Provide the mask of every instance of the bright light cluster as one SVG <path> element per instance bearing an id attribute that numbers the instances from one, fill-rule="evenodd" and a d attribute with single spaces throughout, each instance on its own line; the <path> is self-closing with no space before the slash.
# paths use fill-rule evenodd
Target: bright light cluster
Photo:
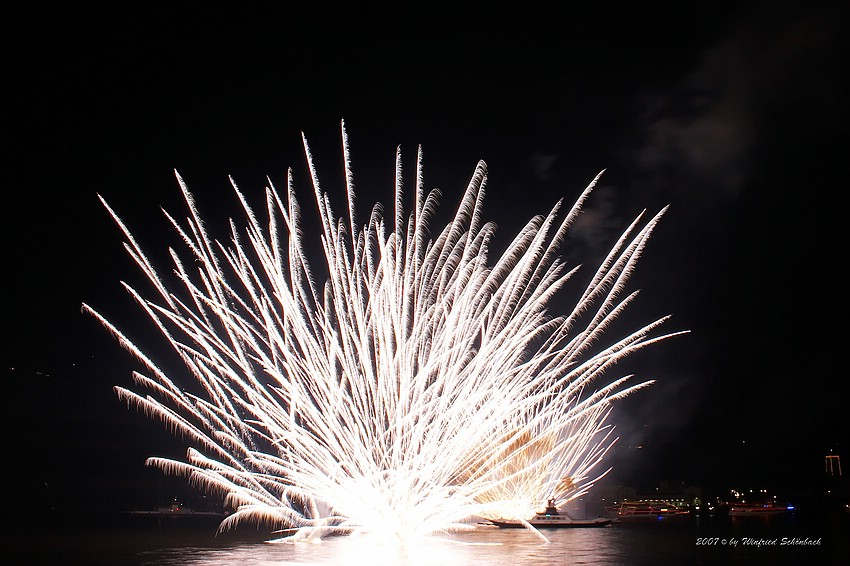
<path id="1" fill-rule="evenodd" d="M 576 273 L 558 258 L 558 249 L 593 187 L 592 183 L 564 215 L 559 202 L 548 214 L 531 218 L 500 256 L 491 261 L 488 252 L 496 227 L 481 220 L 487 166 L 479 162 L 451 222 L 433 231 L 439 192 L 424 190 L 419 149 L 411 212 L 405 211 L 400 153 L 397 157 L 394 208 L 387 214 L 379 204 L 370 210 L 365 224 L 358 226 L 347 135 L 342 129 L 348 211 L 339 219 L 320 185 L 306 139 L 304 145 L 320 220 L 324 264 L 316 270 L 305 251 L 301 209 L 295 197 L 291 170 L 283 196 L 270 182 L 266 192 L 266 217 L 262 222 L 233 182 L 244 211 L 245 226 L 232 222 L 227 244 L 209 237 L 184 180 L 177 176 L 190 213 L 184 224 L 165 213 L 185 243 L 183 256 L 173 250 L 174 278 L 161 278 L 118 215 L 103 201 L 127 238 L 127 250 L 157 291 L 151 299 L 124 285 L 184 363 L 190 374 L 170 378 L 111 322 L 83 304 L 144 365 L 133 379 L 149 396 L 116 386 L 120 398 L 161 420 L 191 443 L 185 462 L 151 457 L 149 464 L 186 476 L 202 488 L 223 495 L 230 510 L 222 529 L 250 520 L 278 526 L 297 540 L 334 533 L 367 534 L 406 542 L 423 536 L 470 528 L 477 517 L 527 520 L 551 498 L 560 505 L 586 492 L 603 473 L 596 468 L 614 441 L 607 420 L 613 401 L 646 384 L 627 385 L 628 376 L 599 385 L 599 376 L 624 356 L 669 336 L 655 334 L 660 318 L 609 344 L 603 343 L 603 332 L 637 295 L 624 293 L 625 283 L 661 213 L 645 222 L 640 215 L 621 236 L 585 287 L 571 312 L 556 317 L 547 311 L 551 300 Z M 190 388 L 180 386 L 190 375 L 196 383 Z"/>

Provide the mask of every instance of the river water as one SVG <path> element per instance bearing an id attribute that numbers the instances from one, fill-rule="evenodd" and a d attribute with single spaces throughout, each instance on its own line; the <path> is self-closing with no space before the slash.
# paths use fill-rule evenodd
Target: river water
<path id="1" fill-rule="evenodd" d="M 760 517 L 731 518 L 727 517 L 683 518 L 616 523 L 608 527 L 552 530 L 545 531 L 549 544 L 528 531 L 484 526 L 468 533 L 460 533 L 405 550 L 390 545 L 349 537 L 333 537 L 316 544 L 268 544 L 268 534 L 245 530 L 217 535 L 215 523 L 174 521 L 157 524 L 134 524 L 125 520 L 83 521 L 44 525 L 41 530 L 6 531 L 5 553 L 11 564 L 49 564 L 103 566 L 179 565 L 184 566 L 350 565 L 387 566 L 461 566 L 482 564 L 501 566 L 572 564 L 592 565 L 729 564 L 850 564 L 850 521 L 845 514 L 822 517 L 789 516 L 768 518 Z"/>

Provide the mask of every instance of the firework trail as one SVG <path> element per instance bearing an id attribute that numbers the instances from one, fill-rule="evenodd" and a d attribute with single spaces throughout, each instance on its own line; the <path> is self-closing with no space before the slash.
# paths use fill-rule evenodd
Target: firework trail
<path id="1" fill-rule="evenodd" d="M 104 316 L 84 305 L 144 367 L 132 377 L 147 396 L 116 386 L 117 396 L 173 429 L 191 445 L 185 461 L 150 457 L 148 464 L 185 476 L 202 488 L 222 495 L 230 510 L 222 529 L 247 521 L 274 524 L 297 539 L 333 533 L 368 534 L 405 541 L 432 534 L 468 528 L 476 517 L 529 519 L 545 500 L 553 497 L 559 505 L 586 492 L 601 473 L 596 468 L 613 442 L 606 420 L 613 401 L 646 384 L 627 385 L 628 375 L 598 387 L 599 376 L 625 355 L 669 336 L 655 334 L 663 318 L 636 329 L 624 338 L 603 344 L 603 332 L 636 296 L 623 291 L 628 277 L 661 213 L 645 221 L 639 216 L 616 242 L 569 313 L 553 317 L 547 305 L 575 273 L 558 258 L 558 249 L 594 183 L 564 212 L 559 202 L 548 214 L 531 218 L 501 255 L 491 260 L 488 252 L 496 227 L 481 220 L 487 166 L 479 162 L 452 220 L 431 235 L 440 193 L 423 189 L 422 150 L 418 150 L 412 211 L 405 212 L 400 153 L 396 156 L 395 208 L 387 212 L 378 204 L 358 226 L 347 133 L 342 129 L 348 211 L 339 219 L 320 184 L 306 138 L 304 146 L 319 214 L 324 264 L 316 270 L 305 253 L 301 215 L 290 170 L 283 194 L 269 181 L 262 223 L 231 179 L 244 212 L 245 226 L 231 222 L 227 244 L 209 237 L 185 182 L 177 175 L 190 215 L 182 222 L 165 213 L 185 244 L 182 255 L 171 249 L 174 277 L 162 278 L 116 213 L 103 201 L 126 237 L 125 247 L 154 287 L 150 298 L 123 284 L 180 358 L 196 384 L 190 389 L 178 384 Z"/>

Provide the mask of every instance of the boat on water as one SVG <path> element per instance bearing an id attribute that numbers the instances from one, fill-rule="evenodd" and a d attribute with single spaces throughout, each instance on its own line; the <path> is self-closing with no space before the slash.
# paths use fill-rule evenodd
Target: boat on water
<path id="1" fill-rule="evenodd" d="M 794 511 L 794 507 L 791 505 L 767 502 L 765 503 L 734 503 L 730 504 L 728 514 L 731 516 L 753 516 L 772 515 L 788 513 Z"/>
<path id="2" fill-rule="evenodd" d="M 182 504 L 175 499 L 169 506 L 161 507 L 154 510 L 140 510 L 130 511 L 129 514 L 134 516 L 160 518 L 172 517 L 176 518 L 181 517 L 208 518 L 224 518 L 223 513 L 208 511 L 198 511 Z"/>
<path id="3" fill-rule="evenodd" d="M 612 524 L 612 519 L 603 517 L 591 519 L 574 519 L 565 514 L 561 514 L 555 506 L 553 500 L 549 500 L 546 510 L 538 513 L 532 518 L 526 522 L 536 529 L 573 528 L 581 528 L 604 527 Z M 526 523 L 517 520 L 501 519 L 490 519 L 491 523 L 498 527 L 505 528 L 527 528 Z"/>
<path id="4" fill-rule="evenodd" d="M 645 501 L 625 502 L 607 508 L 608 513 L 616 519 L 662 519 L 666 517 L 679 517 L 690 516 L 690 511 L 669 502 L 661 500 L 643 500 Z"/>

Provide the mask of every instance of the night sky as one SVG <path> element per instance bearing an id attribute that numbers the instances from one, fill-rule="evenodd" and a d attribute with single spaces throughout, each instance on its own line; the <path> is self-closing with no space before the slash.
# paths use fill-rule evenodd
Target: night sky
<path id="1" fill-rule="evenodd" d="M 400 145 L 411 185 L 417 146 L 423 145 L 426 186 L 443 190 L 444 210 L 455 208 L 479 158 L 489 165 L 485 211 L 506 241 L 534 214 L 546 213 L 559 198 L 570 204 L 599 171 L 606 170 L 564 255 L 589 270 L 634 216 L 670 205 L 631 281 L 642 293 L 624 322 L 641 323 L 671 313 L 667 329 L 691 332 L 638 355 L 617 369 L 658 381 L 619 405 L 613 415 L 621 439 L 612 455 L 615 481 L 646 488 L 668 479 L 717 490 L 764 483 L 789 492 L 803 491 L 821 476 L 825 451 L 847 448 L 845 334 L 847 241 L 844 219 L 849 155 L 847 2 L 699 2 L 640 4 L 600 2 L 567 9 L 518 7 L 513 3 L 473 3 L 441 13 L 424 5 L 353 12 L 325 6 L 232 13 L 205 8 L 192 13 L 147 10 L 121 15 L 78 11 L 18 14 L 6 24 L 17 32 L 4 38 L 7 148 L 4 200 L 4 416 L 12 447 L 5 467 L 21 475 L 17 493 L 51 506 L 136 505 L 143 494 L 160 492 L 161 473 L 143 467 L 145 457 L 184 451 L 156 423 L 120 404 L 111 386 L 130 386 L 135 363 L 94 319 L 80 312 L 83 301 L 100 310 L 155 355 L 161 346 L 118 282 L 142 280 L 122 247 L 122 236 L 96 197 L 102 194 L 152 255 L 159 258 L 176 239 L 159 208 L 183 215 L 175 168 L 185 179 L 212 229 L 239 213 L 228 176 L 259 206 L 267 175 L 281 188 L 291 166 L 306 211 L 311 195 L 300 132 L 307 135 L 325 190 L 342 199 L 340 120 L 346 122 L 361 210 L 378 200 L 391 203 L 395 148 Z M 554 307 L 571 305 L 568 289 Z"/>

